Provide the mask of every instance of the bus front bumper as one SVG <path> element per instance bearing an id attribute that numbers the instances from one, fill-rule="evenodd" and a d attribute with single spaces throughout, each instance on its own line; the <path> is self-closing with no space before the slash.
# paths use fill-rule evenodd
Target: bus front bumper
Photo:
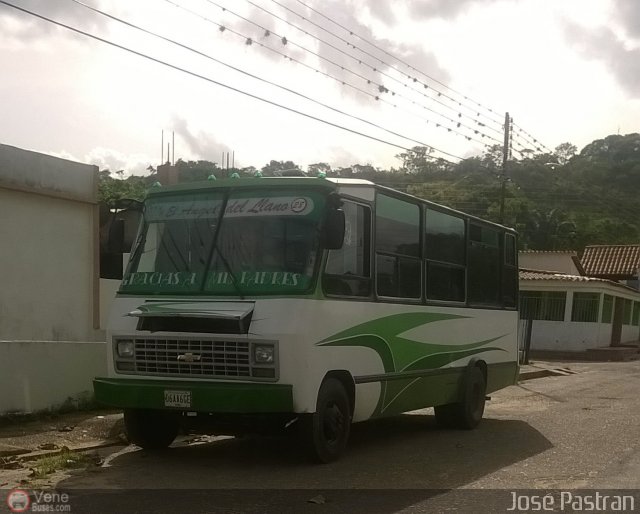
<path id="1" fill-rule="evenodd" d="M 95 400 L 106 405 L 123 408 L 168 409 L 199 412 L 239 413 L 293 413 L 293 403 L 292 386 L 287 384 L 272 384 L 215 382 L 169 381 L 112 378 L 97 377 L 93 381 Z"/>

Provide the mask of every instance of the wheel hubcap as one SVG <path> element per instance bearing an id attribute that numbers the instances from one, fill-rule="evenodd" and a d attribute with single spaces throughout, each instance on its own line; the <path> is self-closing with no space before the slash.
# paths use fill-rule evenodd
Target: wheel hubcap
<path id="1" fill-rule="evenodd" d="M 333 403 L 326 406 L 323 418 L 323 431 L 325 439 L 329 444 L 334 444 L 338 442 L 344 431 L 345 420 L 343 414 L 337 404 Z"/>

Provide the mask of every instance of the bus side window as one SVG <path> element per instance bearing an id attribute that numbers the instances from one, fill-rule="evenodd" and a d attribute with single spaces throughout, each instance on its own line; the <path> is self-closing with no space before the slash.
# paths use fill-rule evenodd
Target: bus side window
<path id="1" fill-rule="evenodd" d="M 375 229 L 376 237 L 376 291 L 377 295 L 389 298 L 395 298 L 417 300 L 421 299 L 421 285 L 420 208 L 417 203 L 410 202 L 382 194 L 378 194 L 376 201 L 376 225 Z"/>
<path id="2" fill-rule="evenodd" d="M 465 221 L 462 217 L 430 209 L 426 209 L 425 231 L 426 283 L 426 296 L 428 300 L 464 302 L 466 298 L 466 228 Z"/>
<path id="3" fill-rule="evenodd" d="M 323 291 L 329 295 L 369 297 L 371 292 L 371 267 L 370 263 L 371 233 L 371 210 L 366 206 L 344 200 L 343 207 L 345 215 L 345 234 L 343 247 L 337 250 L 330 250 L 322 280 Z"/>
<path id="4" fill-rule="evenodd" d="M 471 305 L 499 306 L 502 304 L 501 273 L 503 257 L 500 251 L 500 232 L 492 227 L 471 223 L 469 227 L 468 258 L 468 300 Z"/>
<path id="5" fill-rule="evenodd" d="M 510 234 L 505 234 L 504 247 L 503 282 L 502 286 L 503 290 L 503 303 L 506 308 L 515 308 L 517 305 L 518 283 L 518 275 L 517 256 L 516 239 L 514 235 Z"/>

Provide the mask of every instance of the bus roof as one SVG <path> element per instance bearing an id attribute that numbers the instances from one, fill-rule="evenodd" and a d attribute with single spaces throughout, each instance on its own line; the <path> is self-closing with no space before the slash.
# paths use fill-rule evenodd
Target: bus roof
<path id="1" fill-rule="evenodd" d="M 237 178 L 210 180 L 194 182 L 181 183 L 173 185 L 160 185 L 152 187 L 148 190 L 148 196 L 154 196 L 178 192 L 199 191 L 203 191 L 223 188 L 228 189 L 250 188 L 259 186 L 263 186 L 267 184 L 271 187 L 277 187 L 281 186 L 288 187 L 318 187 L 326 189 L 335 190 L 336 186 L 332 180 L 328 180 L 311 177 L 250 177 L 248 178 Z"/>
<path id="2" fill-rule="evenodd" d="M 479 222 L 515 232 L 514 229 L 425 199 L 382 185 L 376 184 L 372 181 L 360 179 L 327 177 L 320 178 L 314 177 L 250 177 L 248 178 L 229 178 L 176 184 L 176 185 L 152 187 L 148 192 L 148 196 L 156 196 L 178 192 L 197 191 L 203 191 L 222 188 L 227 189 L 251 188 L 268 185 L 268 187 L 290 187 L 319 188 L 330 190 L 356 188 L 369 188 L 387 193 L 387 194 L 408 200 L 417 201 L 458 215 Z"/>

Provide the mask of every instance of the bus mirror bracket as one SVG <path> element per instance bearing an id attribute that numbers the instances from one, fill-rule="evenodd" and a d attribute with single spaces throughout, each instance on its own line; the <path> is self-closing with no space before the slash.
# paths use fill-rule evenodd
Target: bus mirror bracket
<path id="1" fill-rule="evenodd" d="M 124 228 L 125 220 L 117 219 L 114 215 L 110 221 L 108 231 L 107 248 L 109 253 L 124 253 L 130 250 L 125 246 Z"/>
<path id="2" fill-rule="evenodd" d="M 345 234 L 345 218 L 344 211 L 339 208 L 330 208 L 327 210 L 324 227 L 324 247 L 327 249 L 338 249 L 342 248 Z"/>

